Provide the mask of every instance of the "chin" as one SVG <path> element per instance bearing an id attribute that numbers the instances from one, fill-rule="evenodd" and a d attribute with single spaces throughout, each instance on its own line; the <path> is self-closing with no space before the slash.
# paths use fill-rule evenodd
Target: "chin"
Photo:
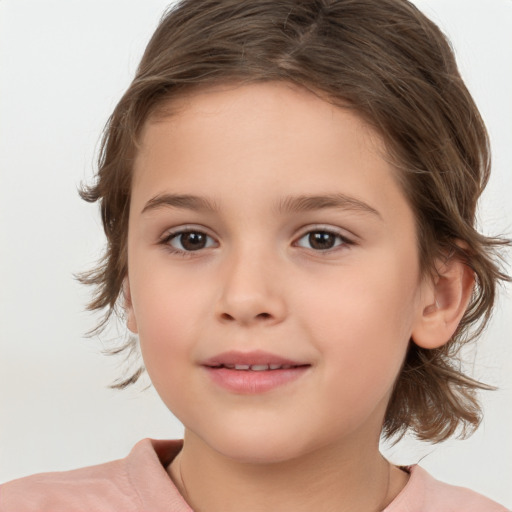
<path id="1" fill-rule="evenodd" d="M 292 434 L 283 427 L 277 431 L 275 420 L 273 424 L 260 429 L 253 425 L 245 430 L 231 429 L 224 429 L 220 432 L 209 431 L 207 436 L 201 438 L 212 450 L 227 458 L 240 463 L 253 464 L 276 464 L 299 458 L 314 450 L 316 446 L 304 439 L 300 440 L 298 436 Z"/>
<path id="2" fill-rule="evenodd" d="M 281 463 L 298 458 L 301 454 L 295 446 L 291 445 L 290 440 L 286 446 L 269 443 L 262 441 L 257 444 L 253 444 L 249 446 L 245 445 L 233 445 L 231 442 L 229 446 L 220 446 L 217 451 L 225 457 L 237 462 L 247 464 L 261 465 L 276 464 Z"/>

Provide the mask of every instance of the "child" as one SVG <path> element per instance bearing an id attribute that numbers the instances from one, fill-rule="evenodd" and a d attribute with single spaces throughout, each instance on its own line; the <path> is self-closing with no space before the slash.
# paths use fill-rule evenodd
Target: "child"
<path id="1" fill-rule="evenodd" d="M 478 335 L 492 309 L 497 281 L 508 279 L 497 266 L 494 250 L 507 242 L 483 236 L 474 229 L 475 207 L 489 174 L 488 140 L 480 116 L 460 78 L 450 48 L 437 28 L 406 1 L 239 1 L 185 0 L 168 13 L 150 41 L 135 79 L 113 113 L 106 131 L 97 182 L 82 193 L 86 200 L 100 202 L 108 246 L 103 265 L 82 278 L 99 290 L 91 307 L 111 311 L 120 302 L 130 331 L 138 335 L 146 369 L 163 401 L 185 426 L 185 441 L 141 441 L 126 459 L 66 473 L 34 476 L 0 486 L 0 510 L 169 510 L 176 511 L 285 510 L 430 511 L 451 510 L 498 511 L 506 509 L 476 493 L 437 482 L 418 466 L 401 468 L 390 465 L 378 452 L 379 437 L 396 438 L 411 430 L 420 439 L 438 442 L 478 426 L 481 414 L 473 392 L 488 388 L 457 370 L 456 349 Z M 136 381 L 138 372 L 120 385 Z"/>

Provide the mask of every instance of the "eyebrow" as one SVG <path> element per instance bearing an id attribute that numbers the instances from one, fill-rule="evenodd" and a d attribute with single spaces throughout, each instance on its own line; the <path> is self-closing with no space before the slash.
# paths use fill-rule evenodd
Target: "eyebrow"
<path id="1" fill-rule="evenodd" d="M 345 210 L 357 211 L 374 215 L 382 219 L 381 215 L 377 210 L 361 200 L 346 195 L 341 193 L 335 193 L 324 195 L 310 195 L 288 196 L 279 202 L 276 209 L 278 213 L 296 213 L 323 209 L 334 208 Z"/>
<path id="2" fill-rule="evenodd" d="M 361 200 L 339 193 L 319 195 L 310 195 L 288 196 L 279 201 L 275 207 L 275 211 L 280 214 L 289 213 L 297 213 L 332 208 L 367 213 L 374 215 L 381 219 L 383 219 L 377 210 Z M 159 194 L 148 201 L 145 205 L 141 213 L 163 208 L 169 208 L 186 209 L 194 211 L 218 212 L 219 208 L 216 202 L 206 197 L 186 194 Z"/>
<path id="3" fill-rule="evenodd" d="M 219 209 L 217 204 L 213 201 L 205 197 L 184 194 L 161 194 L 154 197 L 147 202 L 141 212 L 142 214 L 156 209 L 167 207 L 197 211 L 218 212 Z"/>

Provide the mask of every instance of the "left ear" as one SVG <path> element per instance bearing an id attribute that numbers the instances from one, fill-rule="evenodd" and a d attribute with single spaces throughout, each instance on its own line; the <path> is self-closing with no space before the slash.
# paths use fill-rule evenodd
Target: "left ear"
<path id="1" fill-rule="evenodd" d="M 447 343 L 455 332 L 468 306 L 474 286 L 474 272 L 455 255 L 444 261 L 438 261 L 436 265 L 437 273 L 429 284 L 429 292 L 424 295 L 426 299 L 412 332 L 412 339 L 416 345 L 428 349 L 438 348 Z"/>

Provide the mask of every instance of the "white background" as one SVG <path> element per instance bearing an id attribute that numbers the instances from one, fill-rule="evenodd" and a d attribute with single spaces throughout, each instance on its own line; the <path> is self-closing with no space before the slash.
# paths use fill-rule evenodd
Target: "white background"
<path id="1" fill-rule="evenodd" d="M 0 0 L 0 482 L 40 471 L 69 469 L 125 456 L 136 441 L 144 437 L 171 438 L 182 436 L 182 428 L 151 389 L 142 392 L 142 386 L 121 392 L 106 388 L 120 372 L 120 361 L 101 355 L 110 335 L 90 340 L 82 335 L 94 325 L 95 318 L 83 310 L 91 292 L 75 282 L 72 273 L 90 268 L 101 253 L 103 238 L 96 206 L 82 202 L 75 191 L 81 181 L 91 179 L 101 128 L 132 77 L 144 47 L 168 2 L 163 0 Z M 480 108 L 491 135 L 494 154 L 494 172 L 479 214 L 487 233 L 512 233 L 512 0 L 416 0 L 417 4 L 448 33 L 455 47 L 462 73 Z M 387 451 L 395 463 L 420 462 L 439 479 L 477 489 L 512 509 L 512 301 L 510 287 L 502 293 L 494 321 L 478 348 L 473 374 L 501 387 L 499 391 L 484 396 L 486 420 L 471 440 L 450 442 L 436 447 L 407 442 Z"/>

